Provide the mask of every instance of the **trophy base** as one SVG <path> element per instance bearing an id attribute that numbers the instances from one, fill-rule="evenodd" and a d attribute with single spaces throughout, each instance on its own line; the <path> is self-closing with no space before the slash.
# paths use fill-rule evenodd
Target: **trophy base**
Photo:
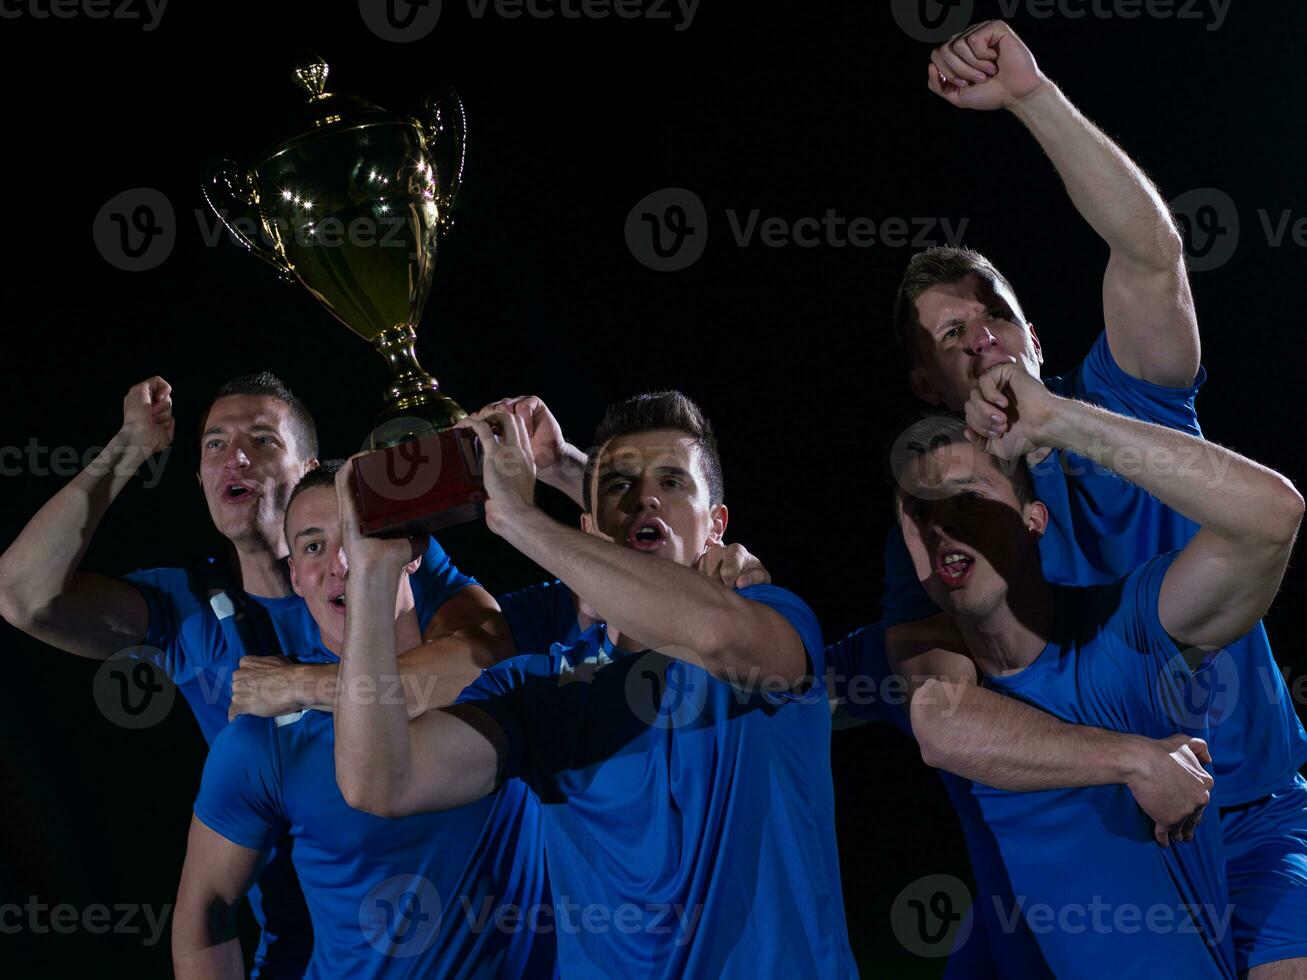
<path id="1" fill-rule="evenodd" d="M 465 429 L 447 429 L 434 434 L 371 452 L 353 461 L 361 519 L 360 528 L 366 534 L 384 536 L 434 531 L 483 517 L 487 495 L 481 479 L 482 470 L 479 446 L 473 432 Z"/>

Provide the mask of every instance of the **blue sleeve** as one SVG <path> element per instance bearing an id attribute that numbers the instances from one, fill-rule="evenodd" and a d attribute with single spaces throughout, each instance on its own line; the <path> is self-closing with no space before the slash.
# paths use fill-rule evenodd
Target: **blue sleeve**
<path id="1" fill-rule="evenodd" d="M 1180 553 L 1175 551 L 1158 556 L 1144 563 L 1114 586 L 1105 587 L 1103 591 L 1104 600 L 1114 607 L 1105 617 L 1109 627 L 1131 649 L 1152 660 L 1156 671 L 1169 667 L 1180 652 L 1160 621 L 1159 606 L 1160 590 L 1167 572 Z M 1163 672 L 1149 676 L 1167 676 Z"/>
<path id="2" fill-rule="evenodd" d="M 534 697 L 544 696 L 546 692 L 539 689 L 545 658 L 537 655 L 526 655 L 507 659 L 483 671 L 479 678 L 461 692 L 455 703 L 471 705 L 489 715 L 503 731 L 508 749 L 502 777 L 506 779 L 522 776 L 527 766 L 526 754 L 535 736 L 531 726 L 535 714 L 531 709 Z"/>
<path id="3" fill-rule="evenodd" d="M 1088 402 L 1113 412 L 1201 436 L 1196 411 L 1196 394 L 1206 379 L 1205 368 L 1200 367 L 1192 385 L 1182 388 L 1168 388 L 1133 377 L 1124 371 L 1113 359 L 1105 330 L 1099 336 L 1083 363 L 1067 375 L 1045 379 L 1046 386 L 1056 394 Z"/>
<path id="4" fill-rule="evenodd" d="M 201 785 L 194 807 L 195 814 L 207 827 L 237 845 L 260 851 L 270 849 L 288 828 L 281 801 L 279 768 L 275 744 L 276 732 L 274 719 L 241 715 L 225 727 L 214 740 L 204 767 Z"/>
<path id="5" fill-rule="evenodd" d="M 410 577 L 410 584 L 413 591 L 416 611 L 420 628 L 424 631 L 444 603 L 464 588 L 477 583 L 457 569 L 435 537 L 431 535 L 419 567 Z"/>
<path id="6" fill-rule="evenodd" d="M 900 529 L 896 524 L 890 530 L 886 540 L 885 551 L 884 590 L 882 598 L 882 617 L 885 628 L 929 618 L 940 611 L 924 590 L 918 578 Z"/>
<path id="7" fill-rule="evenodd" d="M 540 583 L 496 598 L 511 631 L 516 649 L 519 653 L 545 653 L 556 643 L 569 644 L 575 641 L 580 631 L 570 590 L 558 580 Z"/>
<path id="8" fill-rule="evenodd" d="M 806 603 L 792 592 L 774 585 L 766 584 L 749 586 L 737 592 L 741 597 L 763 604 L 784 617 L 798 635 L 804 646 L 813 682 L 811 686 L 798 691 L 767 692 L 766 698 L 773 702 L 793 700 L 825 699 L 827 681 L 825 651 L 819 624 L 814 613 Z"/>
<path id="9" fill-rule="evenodd" d="M 175 682 L 185 667 L 186 647 L 181 641 L 181 627 L 190 612 L 183 605 L 199 607 L 191 591 L 188 572 L 180 568 L 154 568 L 135 571 L 123 576 L 123 580 L 134 586 L 143 598 L 147 607 L 147 633 L 141 645 L 159 652 L 148 658 Z"/>
<path id="10" fill-rule="evenodd" d="M 865 722 L 886 721 L 910 733 L 910 726 L 905 709 L 908 699 L 907 684 L 890 671 L 884 644 L 884 623 L 876 623 L 856 630 L 826 649 L 827 673 L 831 694 L 847 715 Z"/>

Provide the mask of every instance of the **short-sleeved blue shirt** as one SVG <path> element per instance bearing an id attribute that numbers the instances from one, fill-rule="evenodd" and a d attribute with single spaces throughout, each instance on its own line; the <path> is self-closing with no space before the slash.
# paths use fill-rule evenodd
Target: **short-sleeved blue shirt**
<path id="1" fill-rule="evenodd" d="M 555 579 L 496 597 L 513 636 L 516 650 L 519 654 L 546 653 L 556 642 L 568 646 L 576 642 L 581 632 L 575 601 L 571 590 L 559 580 Z"/>
<path id="2" fill-rule="evenodd" d="M 546 656 L 519 656 L 488 669 L 459 699 L 490 714 L 504 732 L 509 748 L 505 779 L 525 783 L 543 805 L 546 853 L 557 916 L 560 975 L 567 977 L 839 977 L 856 975 L 846 931 L 835 842 L 833 790 L 829 765 L 830 728 L 820 630 L 809 608 L 790 592 L 768 585 L 743 589 L 739 594 L 779 612 L 802 639 L 816 680 L 802 695 L 745 693 L 691 664 L 654 652 L 626 653 L 613 648 L 602 625 L 589 628 L 574 646 L 554 645 Z"/>
<path id="3" fill-rule="evenodd" d="M 136 571 L 123 577 L 142 594 L 148 609 L 148 627 L 139 656 L 149 660 L 172 680 L 191 708 L 206 742 L 212 745 L 219 732 L 226 727 L 231 698 L 231 679 L 242 655 L 283 655 L 305 662 L 325 662 L 319 630 L 303 600 L 295 595 L 279 598 L 248 596 L 266 609 L 281 649 L 246 650 L 229 642 L 222 620 L 237 613 L 231 597 L 210 595 L 213 576 L 198 568 L 165 567 Z M 301 978 L 312 948 L 312 934 L 304 898 L 285 848 L 276 848 L 249 899 L 261 932 L 252 978 Z M 426 623 L 446 598 L 474 581 L 457 570 L 433 536 L 418 570 L 410 576 L 419 622 Z"/>
<path id="4" fill-rule="evenodd" d="M 1097 976 L 1235 977 L 1233 941 L 1219 821 L 1204 820 L 1190 843 L 1163 849 L 1154 842 L 1152 821 L 1142 812 L 1126 786 L 1114 785 L 1015 793 L 974 784 L 974 795 L 1001 853 L 1020 910 L 1056 976 L 1084 975 L 1088 962 Z M 1162 739 L 1176 732 L 1177 705 L 1191 695 L 1189 667 L 1159 621 L 1158 602 L 1162 581 L 1177 552 L 1153 559 L 1115 584 L 1080 588 L 1060 587 L 1056 593 L 1054 636 L 1035 660 L 1016 673 L 982 677 L 983 684 L 1071 723 Z M 1010 920 L 1015 908 L 995 910 Z M 1209 661 L 1198 673 L 1217 669 Z"/>
<path id="5" fill-rule="evenodd" d="M 555 963 L 553 934 L 532 927 L 552 910 L 545 881 L 539 805 L 520 783 L 510 783 L 483 800 L 451 811 L 388 819 L 353 810 L 344 800 L 335 777 L 332 714 L 311 709 L 274 719 L 241 715 L 222 731 L 212 747 L 195 807 L 196 817 L 212 830 L 241 847 L 264 851 L 286 834 L 293 840 L 292 857 L 314 923 L 314 949 L 305 976 L 316 978 L 401 976 L 408 977 L 551 978 Z"/>
<path id="6" fill-rule="evenodd" d="M 1076 454 L 1055 451 L 1031 469 L 1037 494 L 1049 510 L 1050 520 L 1040 546 L 1045 577 L 1052 582 L 1073 586 L 1113 582 L 1156 555 L 1184 548 L 1198 526 L 1128 481 Z M 1215 802 L 1224 807 L 1253 801 L 1286 786 L 1307 758 L 1307 733 L 1298 719 L 1282 674 L 1277 666 L 1264 628 L 1260 623 L 1248 634 L 1223 650 L 1206 697 Z M 1077 370 L 1044 382 L 1055 393 L 1091 403 L 1117 413 L 1201 436 L 1194 403 L 1206 375 L 1202 369 L 1191 388 L 1164 388 L 1130 376 L 1115 363 L 1104 332 Z M 884 609 L 886 627 L 927 617 L 938 611 L 918 582 L 900 533 L 895 529 L 887 540 Z"/>

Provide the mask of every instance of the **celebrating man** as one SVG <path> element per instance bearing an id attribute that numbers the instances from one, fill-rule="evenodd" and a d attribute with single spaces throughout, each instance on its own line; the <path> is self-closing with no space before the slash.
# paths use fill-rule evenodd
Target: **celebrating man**
<path id="1" fill-rule="evenodd" d="M 1132 736 L 1163 737 L 1181 722 L 1201 736 L 1203 719 L 1186 717 L 1193 668 L 1201 675 L 1222 669 L 1210 656 L 1247 632 L 1265 612 L 1279 587 L 1303 511 L 1303 500 L 1286 478 L 1227 450 L 1174 430 L 1126 418 L 1051 393 L 1014 364 L 987 373 L 968 404 L 968 415 L 996 404 L 1011 411 L 1012 424 L 985 423 L 983 436 L 953 416 L 928 418 L 907 429 L 893 465 L 901 490 L 901 523 L 916 572 L 932 599 L 957 626 L 986 687 L 1071 722 Z M 1195 807 L 1184 829 L 1193 846 L 1156 848 L 1149 821 L 1122 786 L 1110 786 L 1013 793 L 977 785 L 974 792 L 1019 900 L 1005 914 L 1024 915 L 1055 975 L 1062 977 L 1138 972 L 1154 975 L 1235 976 L 1219 826 L 1201 825 L 1202 807 Z M 1038 499 L 1020 456 L 1039 447 L 1080 454 L 1195 520 L 1201 527 L 1181 551 L 1157 557 L 1115 583 L 1078 587 L 1053 586 L 1043 575 L 1038 541 L 1052 530 L 1049 509 Z M 1123 925 L 1121 909 L 1147 914 L 1150 927 L 1142 930 Z M 1095 908 L 1108 913 L 1107 926 L 1082 927 Z M 1006 472 L 986 452 L 1016 462 Z M 1159 928 L 1162 908 L 1173 928 Z"/>
<path id="2" fill-rule="evenodd" d="M 715 437 L 695 405 L 677 392 L 633 398 L 611 408 L 596 436 L 582 532 L 555 523 L 533 506 L 534 463 L 524 422 L 517 415 L 495 414 L 502 441 L 497 441 L 487 420 L 470 419 L 486 454 L 487 524 L 590 603 L 606 624 L 589 628 L 572 647 L 555 646 L 546 657 L 513 658 L 487 671 L 452 707 L 409 720 L 398 706 L 337 702 L 337 777 L 349 803 L 388 816 L 457 807 L 482 798 L 507 781 L 522 781 L 543 805 L 546 850 L 557 913 L 560 974 L 654 977 L 795 975 L 844 976 L 855 974 L 844 923 L 834 834 L 828 719 L 819 629 L 810 611 L 795 595 L 769 585 L 733 591 L 695 572 L 692 565 L 720 540 L 727 523 Z M 388 560 L 354 564 L 346 591 L 350 614 L 341 673 L 342 687 L 395 670 L 388 603 L 404 557 L 396 551 Z M 356 538 L 347 518 L 346 552 Z"/>

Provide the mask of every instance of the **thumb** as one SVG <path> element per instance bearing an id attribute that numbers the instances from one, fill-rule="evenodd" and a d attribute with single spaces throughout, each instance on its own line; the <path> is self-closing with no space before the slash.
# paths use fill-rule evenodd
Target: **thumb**
<path id="1" fill-rule="evenodd" d="M 1192 738 L 1189 743 L 1190 748 L 1202 763 L 1207 764 L 1211 764 L 1211 757 L 1207 743 L 1202 738 Z"/>

